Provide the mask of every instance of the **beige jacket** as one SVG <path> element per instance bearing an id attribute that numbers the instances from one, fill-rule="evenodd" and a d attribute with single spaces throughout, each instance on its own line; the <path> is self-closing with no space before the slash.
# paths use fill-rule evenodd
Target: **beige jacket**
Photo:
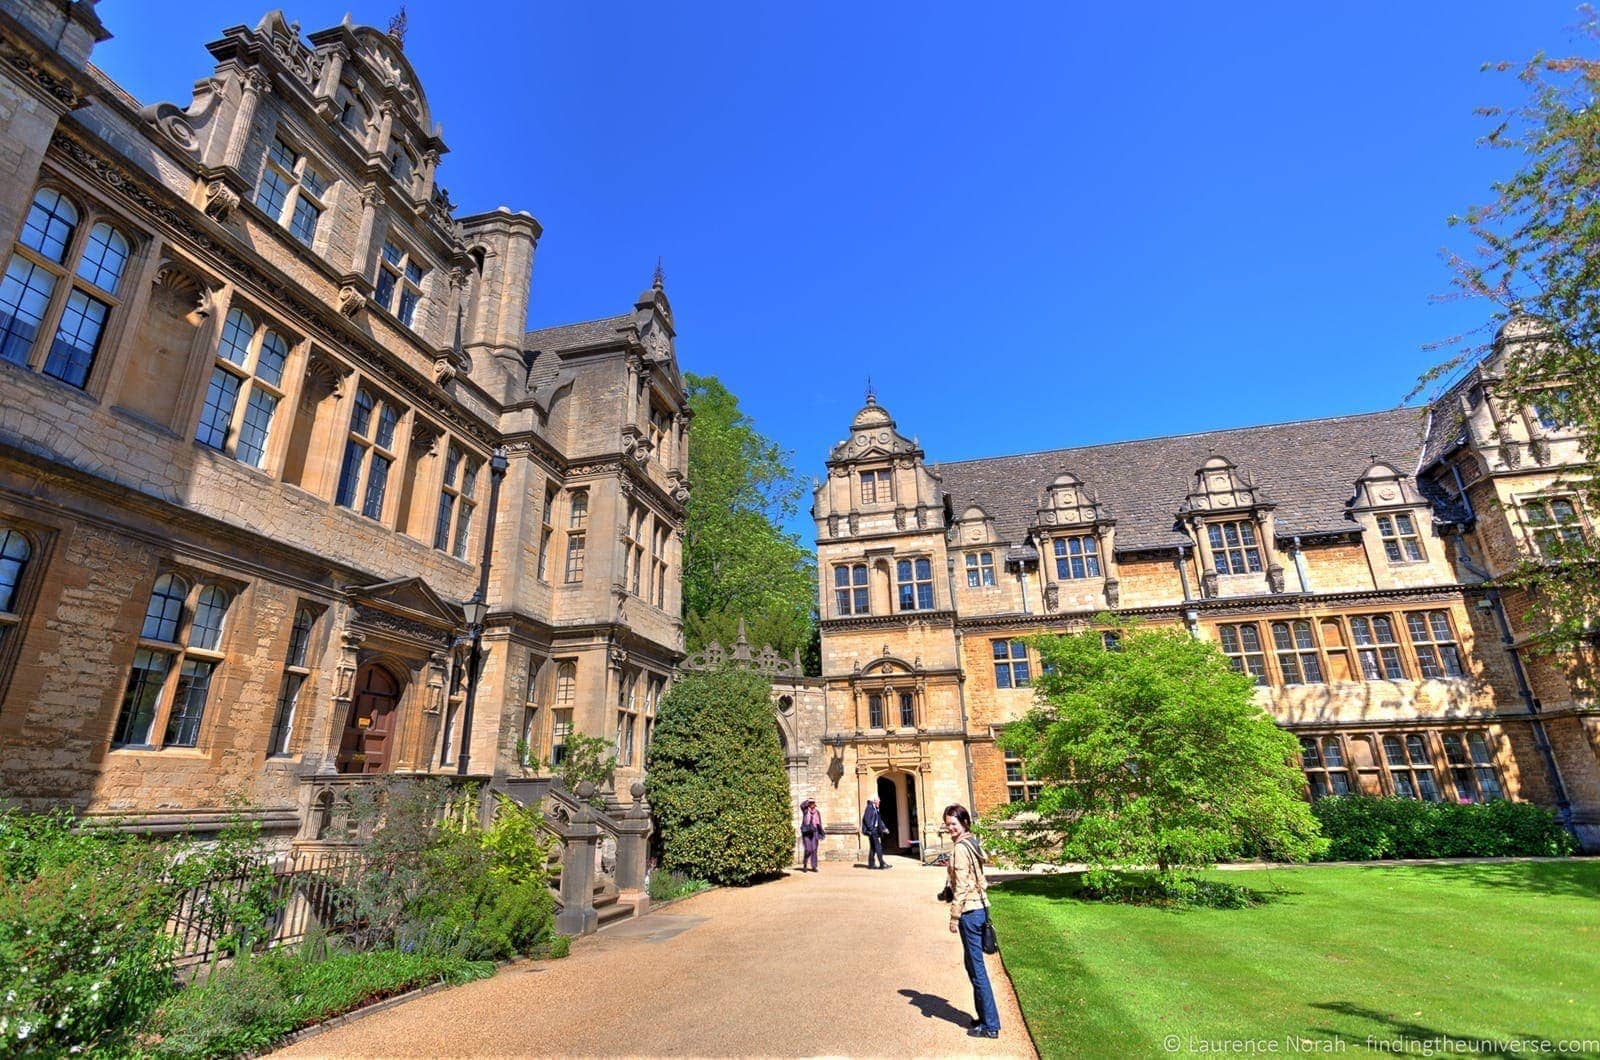
<path id="1" fill-rule="evenodd" d="M 949 886 L 953 896 L 950 906 L 951 922 L 957 921 L 963 913 L 984 908 L 986 904 L 987 883 L 982 866 L 982 861 L 975 851 L 976 839 L 964 839 L 954 844 L 947 870 Z"/>

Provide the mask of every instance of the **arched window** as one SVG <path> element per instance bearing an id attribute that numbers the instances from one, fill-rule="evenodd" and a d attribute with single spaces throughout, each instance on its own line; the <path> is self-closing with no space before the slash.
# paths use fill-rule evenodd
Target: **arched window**
<path id="1" fill-rule="evenodd" d="M 80 389 L 87 385 L 109 317 L 118 305 L 117 295 L 131 252 L 129 239 L 108 222 L 94 223 L 86 238 L 79 238 L 80 210 L 58 190 L 44 186 L 36 192 L 0 286 L 0 357 L 20 366 L 31 367 Z M 54 297 L 58 284 L 68 285 L 66 297 L 57 302 Z M 38 339 L 53 328 L 53 338 L 47 343 Z"/>
<path id="2" fill-rule="evenodd" d="M 551 713 L 551 766 L 559 766 L 564 760 L 567 740 L 572 732 L 577 670 L 576 664 L 570 661 L 558 663 L 556 675 L 554 703 Z"/>
<path id="3" fill-rule="evenodd" d="M 17 612 L 21 583 L 32 555 L 32 549 L 28 538 L 18 531 L 0 526 L 0 648 L 4 647 L 13 627 L 21 621 Z"/>
<path id="4" fill-rule="evenodd" d="M 201 584 L 192 588 L 175 573 L 158 577 L 151 590 L 132 667 L 113 735 L 113 746 L 155 746 L 154 733 L 163 733 L 159 746 L 196 747 L 213 678 L 222 661 L 221 638 L 231 594 L 219 585 Z"/>
<path id="5" fill-rule="evenodd" d="M 290 344 L 277 332 L 256 322 L 241 308 L 230 309 L 217 350 L 216 359 L 195 439 L 208 446 L 229 453 L 248 465 L 261 468 L 265 457 L 274 414 L 284 393 L 282 385 Z"/>
<path id="6" fill-rule="evenodd" d="M 347 438 L 335 501 L 341 506 L 354 509 L 360 496 L 360 513 L 372 519 L 382 519 L 388 474 L 395 458 L 394 442 L 399 412 L 388 399 L 381 399 L 366 387 L 361 387 L 357 394 Z"/>
<path id="7" fill-rule="evenodd" d="M 1271 627 L 1278 663 L 1286 685 L 1319 684 L 1323 682 L 1323 673 L 1312 624 L 1307 620 L 1273 622 Z"/>

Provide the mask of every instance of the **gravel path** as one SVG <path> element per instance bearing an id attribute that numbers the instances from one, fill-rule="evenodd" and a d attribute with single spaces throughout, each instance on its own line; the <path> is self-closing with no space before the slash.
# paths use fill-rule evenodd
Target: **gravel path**
<path id="1" fill-rule="evenodd" d="M 998 1041 L 965 1037 L 973 1003 L 956 936 L 948 932 L 946 907 L 934 900 L 945 873 L 893 858 L 889 872 L 825 863 L 819 874 L 796 874 L 754 888 L 714 890 L 579 941 L 567 960 L 513 964 L 491 979 L 418 998 L 300 1041 L 279 1056 L 1034 1056 L 998 957 L 988 960 L 1004 1028 Z"/>

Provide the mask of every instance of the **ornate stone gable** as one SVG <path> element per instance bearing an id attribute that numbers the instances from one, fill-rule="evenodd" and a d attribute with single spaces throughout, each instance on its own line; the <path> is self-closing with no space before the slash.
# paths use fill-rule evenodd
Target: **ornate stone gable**
<path id="1" fill-rule="evenodd" d="M 1184 513 L 1213 513 L 1245 511 L 1272 507 L 1260 490 L 1232 461 L 1220 454 L 1207 460 L 1195 473 L 1192 488 L 1180 511 Z"/>

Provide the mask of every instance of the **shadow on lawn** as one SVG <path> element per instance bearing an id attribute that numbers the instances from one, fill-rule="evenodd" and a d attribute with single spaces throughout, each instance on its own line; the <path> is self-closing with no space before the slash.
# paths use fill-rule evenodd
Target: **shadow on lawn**
<path id="1" fill-rule="evenodd" d="M 1251 908 L 1271 903 L 1300 892 L 1288 890 L 1274 879 L 1267 888 L 1253 888 L 1232 881 L 1222 882 L 1201 878 L 1192 893 L 1185 896 L 1172 895 L 1156 886 L 1153 876 L 1147 873 L 1118 873 L 1116 881 L 1103 891 L 1091 889 L 1080 872 L 1067 874 L 998 876 L 994 880 L 997 891 L 1004 894 L 1107 905 L 1137 906 L 1170 910 Z"/>
<path id="2" fill-rule="evenodd" d="M 1592 858 L 1569 861 L 1522 862 L 1515 861 L 1462 864 L 1438 864 L 1415 866 L 1371 866 L 1365 871 L 1395 873 L 1408 869 L 1434 880 L 1518 891 L 1533 895 L 1600 898 L 1600 862 Z"/>
<path id="3" fill-rule="evenodd" d="M 946 998 L 903 987 L 898 993 L 907 998 L 910 1004 L 917 1008 L 924 1018 L 937 1018 L 964 1028 L 968 1027 L 971 1021 L 971 1015 L 954 1007 Z"/>
<path id="4" fill-rule="evenodd" d="M 1379 1026 L 1375 1031 L 1366 1027 L 1342 1029 L 1332 1026 L 1310 1027 L 1311 1035 L 1344 1040 L 1353 1044 L 1374 1044 L 1380 1051 L 1403 1055 L 1446 1055 L 1446 1042 L 1457 1043 L 1458 1052 L 1468 1052 L 1467 1045 L 1471 1045 L 1470 1055 L 1504 1057 L 1522 1054 L 1500 1046 L 1509 1046 L 1512 1035 L 1494 1035 L 1501 1043 L 1489 1040 L 1483 1035 L 1460 1035 L 1415 1022 L 1395 1014 L 1372 1009 L 1348 1001 L 1312 1002 L 1312 1007 Z M 1529 1041 L 1539 1040 L 1537 1036 L 1517 1036 Z M 1430 1046 L 1432 1051 L 1425 1054 L 1423 1050 Z"/>

